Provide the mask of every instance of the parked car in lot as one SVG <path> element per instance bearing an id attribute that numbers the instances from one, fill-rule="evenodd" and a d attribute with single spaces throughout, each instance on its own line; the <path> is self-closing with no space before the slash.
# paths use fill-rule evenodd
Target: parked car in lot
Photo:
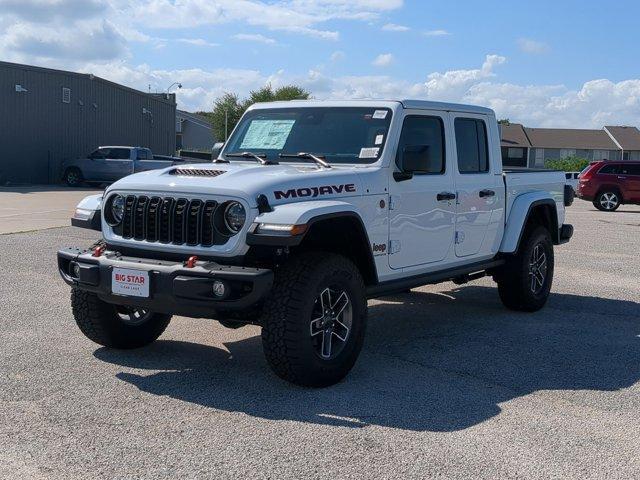
<path id="1" fill-rule="evenodd" d="M 86 198 L 78 207 L 72 224 L 102 230 L 103 241 L 91 249 L 70 247 L 57 252 L 59 273 L 72 288 L 72 310 L 78 327 L 90 340 L 111 348 L 138 348 L 158 339 L 174 315 L 216 319 L 232 329 L 251 324 L 262 326 L 262 344 L 268 363 L 277 375 L 296 384 L 325 387 L 342 379 L 354 365 L 363 344 L 367 319 L 367 299 L 402 292 L 418 286 L 452 280 L 460 284 L 489 275 L 497 282 L 499 295 L 506 308 L 529 312 L 541 309 L 548 299 L 554 272 L 554 246 L 569 241 L 574 228 L 565 223 L 565 208 L 574 198 L 562 171 L 503 171 L 497 120 L 492 110 L 480 107 L 420 101 L 365 101 L 259 103 L 248 109 L 213 164 L 174 167 L 130 176 L 113 184 L 101 195 Z"/>
<path id="2" fill-rule="evenodd" d="M 640 162 L 628 161 L 600 161 L 593 162 L 580 174 L 577 192 L 577 196 L 583 200 L 592 201 L 596 208 L 603 211 L 614 211 L 622 204 L 640 204 Z"/>
<path id="3" fill-rule="evenodd" d="M 167 167 L 184 161 L 179 157 L 164 156 L 158 155 L 154 156 L 150 148 L 123 146 L 101 146 L 86 157 L 67 162 L 63 166 L 63 181 L 70 186 L 78 186 L 84 182 L 91 183 L 113 182 L 133 173 Z"/>

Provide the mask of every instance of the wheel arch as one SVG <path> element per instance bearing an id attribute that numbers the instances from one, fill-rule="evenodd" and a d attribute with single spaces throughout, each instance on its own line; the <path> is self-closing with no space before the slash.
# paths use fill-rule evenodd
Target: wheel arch
<path id="1" fill-rule="evenodd" d="M 261 246 L 289 248 L 290 253 L 294 254 L 302 252 L 315 250 L 333 252 L 346 256 L 354 262 L 360 271 L 367 286 L 377 284 L 378 278 L 368 233 L 361 215 L 354 205 L 343 201 L 317 201 L 313 202 L 300 202 L 277 206 L 271 212 L 263 213 L 256 218 L 255 223 L 266 223 L 300 225 L 305 225 L 306 229 L 303 234 L 291 236 L 261 234 L 251 230 L 247 235 L 247 245 L 252 246 Z"/>
<path id="2" fill-rule="evenodd" d="M 544 226 L 549 231 L 553 243 L 557 245 L 561 243 L 560 234 L 560 226 L 558 222 L 558 215 L 556 202 L 551 198 L 547 197 L 521 201 L 520 205 L 514 205 L 508 221 L 500 251 L 504 253 L 515 253 L 519 249 L 526 230 L 532 226 L 537 225 Z"/>
<path id="3" fill-rule="evenodd" d="M 594 200 L 598 198 L 600 195 L 606 191 L 612 191 L 618 193 L 620 197 L 620 202 L 623 203 L 624 201 L 624 196 L 623 189 L 618 185 L 614 184 L 610 184 L 606 183 L 608 184 L 602 184 L 597 190 L 595 195 Z"/>
<path id="4" fill-rule="evenodd" d="M 356 212 L 338 212 L 313 217 L 308 223 L 309 227 L 302 240 L 298 246 L 292 247 L 291 251 L 295 253 L 305 251 L 325 251 L 340 254 L 350 259 L 360 271 L 367 286 L 378 284 L 377 272 L 367 232 L 361 217 Z"/>

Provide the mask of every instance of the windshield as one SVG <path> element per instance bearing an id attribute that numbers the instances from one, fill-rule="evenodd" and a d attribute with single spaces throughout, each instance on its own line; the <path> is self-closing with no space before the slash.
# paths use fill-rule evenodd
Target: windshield
<path id="1" fill-rule="evenodd" d="M 298 158 L 281 158 L 279 154 L 294 154 L 305 152 L 321 157 L 331 164 L 366 164 L 376 162 L 382 153 L 386 141 L 392 114 L 390 109 L 386 108 L 319 107 L 319 108 L 262 109 L 250 111 L 245 115 L 229 140 L 224 155 L 246 151 L 266 155 L 266 160 L 278 162 L 292 161 L 297 162 L 305 161 Z M 233 161 L 233 156 L 228 159 Z"/>

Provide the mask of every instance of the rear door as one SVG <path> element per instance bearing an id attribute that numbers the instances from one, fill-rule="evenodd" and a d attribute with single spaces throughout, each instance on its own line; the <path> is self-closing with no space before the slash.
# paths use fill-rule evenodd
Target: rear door
<path id="1" fill-rule="evenodd" d="M 404 118 L 401 134 L 396 155 L 396 160 L 405 147 L 424 147 L 428 150 L 421 173 L 414 173 L 412 178 L 401 180 L 390 179 L 390 228 L 389 263 L 391 268 L 398 269 L 443 261 L 452 247 L 454 231 L 455 199 L 453 176 L 451 164 L 446 162 L 451 155 L 448 113 L 436 111 L 408 110 Z"/>
<path id="2" fill-rule="evenodd" d="M 145 148 L 136 149 L 135 172 L 152 170 L 159 169 L 171 166 L 173 163 L 170 159 L 162 160 L 154 159 L 151 150 Z"/>
<path id="3" fill-rule="evenodd" d="M 491 162 L 495 157 L 495 146 L 490 144 L 492 124 L 487 123 L 487 116 L 464 113 L 453 113 L 451 120 L 455 134 L 455 185 L 457 197 L 455 229 L 455 252 L 457 257 L 468 257 L 472 256 L 483 257 L 490 256 L 496 253 L 500 238 L 505 191 L 499 162 Z"/>

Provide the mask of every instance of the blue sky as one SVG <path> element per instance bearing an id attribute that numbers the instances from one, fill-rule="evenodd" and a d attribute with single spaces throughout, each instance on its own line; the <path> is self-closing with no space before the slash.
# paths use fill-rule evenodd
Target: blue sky
<path id="1" fill-rule="evenodd" d="M 185 86 L 177 93 L 180 106 L 189 110 L 207 109 L 221 92 L 232 91 L 243 95 L 265 84 L 301 83 L 317 98 L 372 98 L 410 97 L 483 104 L 494 108 L 499 115 L 534 126 L 600 127 L 604 124 L 640 124 L 640 80 L 637 25 L 640 14 L 640 1 L 537 1 L 533 2 L 377 0 L 0 0 L 0 59 L 93 73 L 141 89 L 163 90 L 176 80 Z"/>

